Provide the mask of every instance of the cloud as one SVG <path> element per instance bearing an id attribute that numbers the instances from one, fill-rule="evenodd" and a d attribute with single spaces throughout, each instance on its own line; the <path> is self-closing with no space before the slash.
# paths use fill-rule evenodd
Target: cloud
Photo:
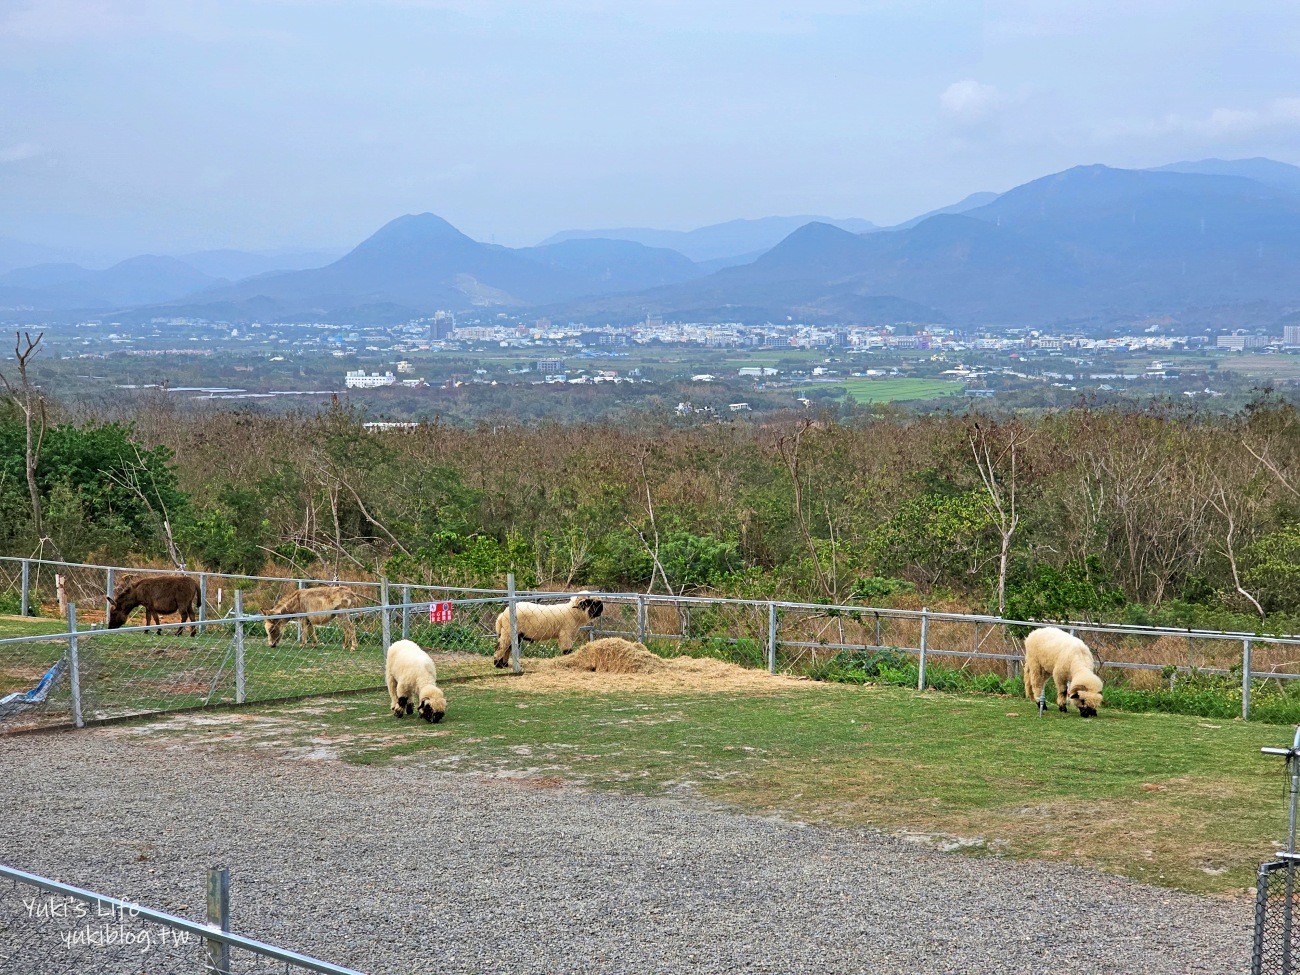
<path id="1" fill-rule="evenodd" d="M 18 162 L 36 157 L 43 152 L 41 147 L 32 143 L 20 143 L 6 147 L 0 147 L 0 164 L 6 164 Z"/>
<path id="2" fill-rule="evenodd" d="M 939 98 L 941 108 L 945 115 L 961 126 L 975 126 L 987 121 L 994 115 L 1004 102 L 1003 96 L 995 86 L 983 84 L 972 79 L 965 79 L 952 84 L 942 92 Z"/>
<path id="3" fill-rule="evenodd" d="M 1098 127 L 1094 134 L 1098 141 L 1106 142 L 1127 139 L 1158 139 L 1172 136 L 1191 137 L 1211 142 L 1300 133 L 1300 97 L 1279 97 L 1259 108 L 1217 108 L 1205 115 L 1194 116 L 1172 113 L 1158 118 L 1141 120 L 1117 120 Z"/>

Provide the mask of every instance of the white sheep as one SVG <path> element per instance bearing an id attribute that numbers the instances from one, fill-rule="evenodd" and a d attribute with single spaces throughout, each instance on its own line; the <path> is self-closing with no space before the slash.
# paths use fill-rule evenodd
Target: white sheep
<path id="1" fill-rule="evenodd" d="M 546 605 L 529 602 L 516 603 L 516 618 L 520 642 L 556 641 L 559 650 L 564 654 L 571 652 L 580 629 L 593 619 L 603 614 L 603 603 L 586 593 L 577 593 L 567 603 Z M 495 667 L 502 668 L 508 666 L 511 649 L 510 611 L 508 607 L 497 616 L 495 623 L 498 645 L 494 658 Z"/>
<path id="2" fill-rule="evenodd" d="M 1056 688 L 1058 709 L 1063 713 L 1067 711 L 1068 701 L 1073 701 L 1082 717 L 1093 717 L 1102 703 L 1102 680 L 1094 673 L 1092 651 L 1085 643 L 1066 632 L 1054 627 L 1045 627 L 1034 631 L 1025 638 L 1024 688 L 1027 697 L 1038 702 L 1040 716 L 1045 709 L 1045 684 L 1047 677 L 1051 676 Z"/>
<path id="3" fill-rule="evenodd" d="M 433 660 L 420 646 L 409 640 L 399 640 L 388 648 L 386 658 L 386 679 L 393 716 L 400 717 L 412 714 L 416 708 L 416 700 L 420 716 L 430 723 L 439 722 L 445 715 L 447 706 L 445 696 L 436 683 L 436 670 Z"/>

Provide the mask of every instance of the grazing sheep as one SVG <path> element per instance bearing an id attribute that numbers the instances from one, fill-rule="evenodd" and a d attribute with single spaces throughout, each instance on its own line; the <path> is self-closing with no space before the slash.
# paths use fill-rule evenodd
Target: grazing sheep
<path id="1" fill-rule="evenodd" d="M 1047 627 L 1033 631 L 1025 639 L 1024 687 L 1027 698 L 1038 701 L 1040 716 L 1045 709 L 1045 684 L 1047 677 L 1051 676 L 1056 688 L 1058 709 L 1063 713 L 1067 711 L 1068 701 L 1074 701 L 1082 718 L 1095 716 L 1102 701 L 1102 682 L 1093 669 L 1093 654 L 1084 642 L 1057 628 Z"/>
<path id="2" fill-rule="evenodd" d="M 314 647 L 317 643 L 314 625 L 326 625 L 336 620 L 344 633 L 345 648 L 351 651 L 357 650 L 357 637 L 351 617 L 346 614 L 331 614 L 334 610 L 357 608 L 364 605 L 363 597 L 347 586 L 325 586 L 294 590 L 277 602 L 265 615 L 272 616 L 295 615 L 298 626 L 299 644 L 304 644 L 309 636 Z M 268 619 L 264 622 L 269 647 L 278 646 L 287 619 Z"/>
<path id="3" fill-rule="evenodd" d="M 394 716 L 399 718 L 413 713 L 418 705 L 419 716 L 432 724 L 441 721 L 446 712 L 446 698 L 436 683 L 436 668 L 430 656 L 412 640 L 399 640 L 388 647 L 386 659 L 386 682 L 390 696 L 391 709 Z"/>
<path id="4" fill-rule="evenodd" d="M 191 622 L 190 635 L 196 636 L 197 605 L 200 597 L 200 588 L 197 580 L 182 574 L 163 575 L 151 575 L 130 581 L 108 600 L 109 610 L 108 628 L 115 629 L 123 626 L 134 609 L 141 606 L 145 607 L 145 627 L 158 625 L 158 632 L 162 633 L 161 614 L 180 613 L 180 623 Z M 176 628 L 176 635 L 183 635 L 184 625 Z"/>
<path id="5" fill-rule="evenodd" d="M 520 641 L 536 642 L 554 640 L 563 655 L 571 652 L 580 628 L 603 613 L 603 603 L 586 593 L 577 593 L 567 603 L 546 605 L 529 602 L 516 603 L 517 627 Z M 495 667 L 502 668 L 508 666 L 511 648 L 510 613 L 508 607 L 496 617 L 495 628 L 498 639 L 498 647 L 494 657 Z"/>

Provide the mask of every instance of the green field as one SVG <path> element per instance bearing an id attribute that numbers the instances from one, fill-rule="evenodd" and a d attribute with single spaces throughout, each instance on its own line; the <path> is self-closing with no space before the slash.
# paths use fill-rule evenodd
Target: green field
<path id="1" fill-rule="evenodd" d="M 744 809 L 833 825 L 901 832 L 941 847 L 1086 865 L 1139 880 L 1203 893 L 1240 891 L 1250 886 L 1256 866 L 1285 834 L 1283 765 L 1258 753 L 1261 746 L 1289 743 L 1289 728 L 1165 715 L 1109 712 L 1092 721 L 1051 713 L 1040 719 L 1031 704 L 1016 698 L 915 692 L 892 688 L 775 684 L 770 694 L 750 689 L 582 692 L 553 684 L 548 690 L 493 673 L 485 662 L 461 671 L 478 675 L 469 681 L 443 684 L 449 700 L 448 718 L 437 726 L 391 718 L 383 693 L 304 704 L 266 705 L 243 710 L 238 734 L 223 738 L 216 747 L 262 749 L 337 742 L 341 759 L 368 764 L 420 758 L 441 771 L 514 773 L 548 782 L 653 794 L 691 792 Z M 210 744 L 210 731 L 179 716 L 150 723 L 155 733 Z"/>
<path id="2" fill-rule="evenodd" d="M 237 698 L 233 626 L 228 622 L 209 622 L 198 636 L 178 635 L 176 629 L 158 633 L 89 629 L 80 632 L 78 640 L 83 718 L 89 721 L 231 703 Z M 360 613 L 356 618 L 357 651 L 345 650 L 342 630 L 335 625 L 317 626 L 318 645 L 299 645 L 294 626 L 276 647 L 270 647 L 261 624 L 247 625 L 244 635 L 244 700 L 251 702 L 383 687 L 384 644 L 377 615 Z M 0 644 L 0 696 L 33 688 L 50 667 L 67 653 L 67 639 Z M 482 622 L 435 626 L 412 619 L 409 635 L 423 645 L 452 653 L 489 654 L 494 648 L 494 638 L 485 634 Z M 19 715 L 16 723 L 69 723 L 72 719 L 69 684 L 65 678 L 55 685 L 46 706 Z M 66 633 L 66 624 L 54 619 L 0 617 L 0 634 L 8 637 Z M 397 618 L 391 638 L 400 637 Z"/>
<path id="3" fill-rule="evenodd" d="M 958 394 L 963 386 L 959 383 L 934 379 L 912 378 L 853 378 L 833 385 L 845 389 L 846 396 L 859 403 L 898 402 L 929 399 Z M 828 387 L 814 385 L 799 387 L 803 392 Z"/>

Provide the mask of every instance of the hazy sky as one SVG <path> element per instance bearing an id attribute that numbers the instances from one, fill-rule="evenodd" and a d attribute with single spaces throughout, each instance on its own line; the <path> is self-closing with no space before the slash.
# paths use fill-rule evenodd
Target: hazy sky
<path id="1" fill-rule="evenodd" d="M 526 245 L 562 228 L 640 225 L 683 228 L 744 216 L 809 212 L 895 222 L 979 190 L 997 190 L 1077 164 L 1153 165 L 1184 158 L 1266 156 L 1300 164 L 1300 4 L 1285 0 L 896 2 L 715 0 L 0 0 L 0 237 L 96 247 L 111 254 L 231 246 L 350 245 L 401 212 L 435 211 L 478 239 Z"/>

